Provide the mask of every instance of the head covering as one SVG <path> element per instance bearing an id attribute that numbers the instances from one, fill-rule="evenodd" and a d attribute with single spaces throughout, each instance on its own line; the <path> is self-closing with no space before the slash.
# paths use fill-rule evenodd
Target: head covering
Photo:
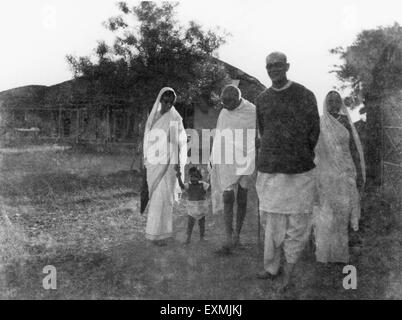
<path id="1" fill-rule="evenodd" d="M 149 131 L 154 123 L 157 116 L 157 113 L 161 111 L 161 99 L 163 95 L 167 92 L 171 92 L 174 94 L 175 98 L 176 101 L 177 97 L 175 90 L 169 87 L 164 87 L 166 88 L 161 89 L 157 97 L 155 103 L 154 101 L 153 107 L 147 120 L 145 129 L 146 131 L 148 130 Z"/>
<path id="2" fill-rule="evenodd" d="M 144 159 L 147 153 L 149 134 L 154 124 L 159 117 L 160 116 L 158 116 L 161 110 L 161 99 L 164 93 L 169 92 L 173 92 L 176 102 L 177 96 L 173 88 L 168 87 L 164 87 L 166 88 L 161 89 L 153 105 L 153 107 L 148 117 L 145 127 L 144 140 L 143 145 L 143 149 Z"/>
<path id="3" fill-rule="evenodd" d="M 151 199 L 153 193 L 161 180 L 169 169 L 170 165 L 179 165 L 182 178 L 184 181 L 184 168 L 187 162 L 187 137 L 186 132 L 183 126 L 182 118 L 173 105 L 165 115 L 160 115 L 161 107 L 161 99 L 165 92 L 172 92 L 176 98 L 175 91 L 169 87 L 164 87 L 159 93 L 148 118 L 145 127 L 143 146 L 143 154 L 144 164 L 147 169 L 147 178 L 149 193 L 149 198 Z M 166 142 L 171 146 L 163 150 L 163 148 L 159 154 L 165 154 L 166 156 L 167 163 L 153 163 L 147 159 L 148 153 L 153 144 L 150 140 L 151 132 L 155 129 L 163 130 L 167 133 Z M 178 200 L 178 195 L 181 191 L 176 180 L 176 186 L 174 191 L 175 199 Z"/>
<path id="4" fill-rule="evenodd" d="M 366 182 L 366 169 L 364 157 L 363 148 L 358 133 L 347 109 L 344 104 L 342 99 L 337 91 L 330 91 L 327 95 L 324 101 L 323 110 L 323 116 L 321 122 L 322 129 L 321 127 L 322 134 L 331 134 L 331 139 L 326 139 L 328 143 L 334 142 L 339 144 L 338 138 L 336 134 L 335 134 L 337 126 L 341 125 L 338 120 L 331 115 L 328 110 L 328 98 L 330 94 L 335 94 L 339 95 L 341 103 L 339 114 L 347 116 L 350 125 L 352 130 L 352 135 L 357 149 L 359 154 L 360 161 L 360 165 L 362 172 L 363 181 Z"/>

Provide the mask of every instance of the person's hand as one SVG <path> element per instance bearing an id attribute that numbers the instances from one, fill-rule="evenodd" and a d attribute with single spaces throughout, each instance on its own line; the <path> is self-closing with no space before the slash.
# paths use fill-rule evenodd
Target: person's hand
<path id="1" fill-rule="evenodd" d="M 208 171 L 209 176 L 211 172 L 213 167 L 211 162 L 209 162 L 207 169 Z"/>
<path id="2" fill-rule="evenodd" d="M 256 149 L 260 149 L 260 143 L 261 145 L 260 138 L 256 138 L 255 141 L 255 145 Z"/>
<path id="3" fill-rule="evenodd" d="M 365 193 L 366 186 L 364 182 L 358 187 L 358 191 L 361 197 L 362 199 Z"/>
<path id="4" fill-rule="evenodd" d="M 354 232 L 355 230 L 355 232 L 359 231 L 359 222 L 357 218 L 352 218 L 351 222 L 351 226 Z"/>
<path id="5" fill-rule="evenodd" d="M 206 177 L 206 181 L 210 184 L 210 180 L 211 174 L 209 171 Z"/>
<path id="6" fill-rule="evenodd" d="M 356 179 L 356 182 L 357 190 L 358 188 L 360 195 L 362 190 L 364 187 L 364 183 L 363 178 L 359 173 Z"/>

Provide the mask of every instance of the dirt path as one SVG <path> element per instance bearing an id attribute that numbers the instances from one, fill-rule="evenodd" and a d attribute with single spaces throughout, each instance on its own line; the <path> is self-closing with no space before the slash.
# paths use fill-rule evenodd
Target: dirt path
<path id="1" fill-rule="evenodd" d="M 197 242 L 198 230 L 194 235 L 194 241 L 188 248 L 182 244 L 186 222 L 184 206 L 180 205 L 176 208 L 175 225 L 176 235 L 166 248 L 155 247 L 144 240 L 145 218 L 138 214 L 139 175 L 125 171 L 131 162 L 130 157 L 108 155 L 78 154 L 70 151 L 50 154 L 44 153 L 24 155 L 1 155 L 0 180 L 0 209 L 2 214 L 0 224 L 0 299 L 252 299 L 393 299 L 402 298 L 402 233 L 401 222 L 394 218 L 399 214 L 390 212 L 375 190 L 366 198 L 361 231 L 352 237 L 352 264 L 356 267 L 358 275 L 358 290 L 345 290 L 342 285 L 345 276 L 342 272 L 343 266 L 321 266 L 316 263 L 312 251 L 306 250 L 296 271 L 297 286 L 285 295 L 278 294 L 278 282 L 256 280 L 255 275 L 262 266 L 262 252 L 258 250 L 256 241 L 257 217 L 249 213 L 244 227 L 243 240 L 244 248 L 228 258 L 216 257 L 213 252 L 222 241 L 222 227 L 219 221 L 210 217 L 206 220 L 208 241 L 201 243 Z M 53 265 L 57 268 L 58 289 L 53 291 L 43 290 L 43 267 Z"/>
<path id="2" fill-rule="evenodd" d="M 400 254 L 397 249 L 401 243 L 400 233 L 395 231 L 380 239 L 372 240 L 367 226 L 362 232 L 362 239 L 364 246 L 358 255 L 353 255 L 352 264 L 358 269 L 358 290 L 345 291 L 342 286 L 343 276 L 341 266 L 322 267 L 317 265 L 311 252 L 306 251 L 296 273 L 297 287 L 284 295 L 278 293 L 278 283 L 270 281 L 260 281 L 255 278 L 255 273 L 261 269 L 262 253 L 257 249 L 253 217 L 249 217 L 243 238 L 244 248 L 235 252 L 232 257 L 216 257 L 213 252 L 221 241 L 220 222 L 210 219 L 208 226 L 208 241 L 201 243 L 197 240 L 197 231 L 195 231 L 193 244 L 185 246 L 181 243 L 186 222 L 184 217 L 176 217 L 175 228 L 180 231 L 165 249 L 156 247 L 143 240 L 144 217 L 137 217 L 135 229 L 133 225 L 125 227 L 126 241 L 122 236 L 110 245 L 98 246 L 92 244 L 83 246 L 83 242 L 91 232 L 83 236 L 80 242 L 76 239 L 54 247 L 47 245 L 24 263 L 7 266 L 3 271 L 2 281 L 7 289 L 2 292 L 2 298 L 44 299 L 219 299 L 336 299 L 376 299 L 400 297 Z M 42 268 L 47 265 L 53 265 L 57 268 L 58 289 L 54 291 L 47 291 L 42 288 Z M 133 230 L 132 239 L 128 235 L 127 228 Z M 110 236 L 111 231 L 105 230 L 104 237 Z M 122 200 L 132 204 L 132 198 Z"/>

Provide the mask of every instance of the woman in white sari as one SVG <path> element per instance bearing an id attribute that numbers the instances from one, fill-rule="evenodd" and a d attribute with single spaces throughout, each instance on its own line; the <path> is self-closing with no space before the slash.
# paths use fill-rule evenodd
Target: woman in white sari
<path id="1" fill-rule="evenodd" d="M 317 188 L 319 199 L 319 204 L 314 211 L 314 225 L 316 245 L 316 257 L 318 262 L 349 263 L 348 233 L 350 224 L 354 231 L 358 231 L 360 215 L 360 191 L 364 188 L 365 178 L 365 164 L 362 146 L 357 132 L 339 93 L 331 90 L 324 101 L 324 113 L 320 120 L 321 132 L 316 149 L 316 158 L 318 173 Z"/>
<path id="2" fill-rule="evenodd" d="M 149 194 L 149 201 L 146 210 L 148 214 L 146 229 L 146 238 L 151 241 L 156 245 L 161 246 L 166 245 L 166 240 L 172 236 L 173 232 L 173 208 L 174 200 L 177 199 L 177 194 L 180 190 L 176 176 L 178 170 L 184 175 L 184 167 L 187 161 L 187 136 L 184 129 L 182 118 L 173 105 L 176 101 L 176 96 L 175 91 L 171 88 L 163 88 L 159 93 L 146 124 L 144 138 L 144 162 L 147 172 L 147 179 Z"/>

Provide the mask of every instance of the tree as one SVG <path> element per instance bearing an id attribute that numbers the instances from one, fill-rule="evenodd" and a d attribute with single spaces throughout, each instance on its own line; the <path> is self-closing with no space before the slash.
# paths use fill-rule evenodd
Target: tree
<path id="1" fill-rule="evenodd" d="M 334 71 L 341 82 L 343 88 L 350 87 L 355 96 L 362 96 L 367 110 L 367 154 L 366 159 L 368 163 L 368 169 L 367 173 L 371 183 L 378 185 L 381 183 L 381 161 L 383 153 L 381 109 L 387 97 L 402 89 L 402 27 L 396 23 L 392 26 L 388 27 L 381 27 L 371 30 L 365 30 L 358 35 L 356 41 L 350 46 L 346 48 L 336 48 L 330 51 L 340 56 L 343 63 L 337 66 Z"/>
<path id="2" fill-rule="evenodd" d="M 153 2 L 145 1 L 136 6 L 131 7 L 125 2 L 118 3 L 121 14 L 108 20 L 103 25 L 116 35 L 113 45 L 109 45 L 101 40 L 95 50 L 95 60 L 88 56 L 82 57 L 67 56 L 67 60 L 75 76 L 89 80 L 92 85 L 92 92 L 124 97 L 130 100 L 130 108 L 134 107 L 145 116 L 160 89 L 165 86 L 173 87 L 179 95 L 179 103 L 188 105 L 201 95 L 210 94 L 215 91 L 228 81 L 228 77 L 224 68 L 211 58 L 225 42 L 225 38 L 228 34 L 215 31 L 204 31 L 196 22 L 190 22 L 188 26 L 183 26 L 178 23 L 175 10 L 178 4 L 164 1 L 160 6 Z M 134 22 L 129 24 L 130 18 Z"/>
<path id="3" fill-rule="evenodd" d="M 342 61 L 341 65 L 334 65 L 335 69 L 331 71 L 335 73 L 341 82 L 341 88 L 351 88 L 354 96 L 371 94 L 377 95 L 387 89 L 402 88 L 402 28 L 397 22 L 393 26 L 385 27 L 379 27 L 375 29 L 362 31 L 351 46 L 344 48 L 340 47 L 330 50 L 331 53 L 339 56 Z"/>

